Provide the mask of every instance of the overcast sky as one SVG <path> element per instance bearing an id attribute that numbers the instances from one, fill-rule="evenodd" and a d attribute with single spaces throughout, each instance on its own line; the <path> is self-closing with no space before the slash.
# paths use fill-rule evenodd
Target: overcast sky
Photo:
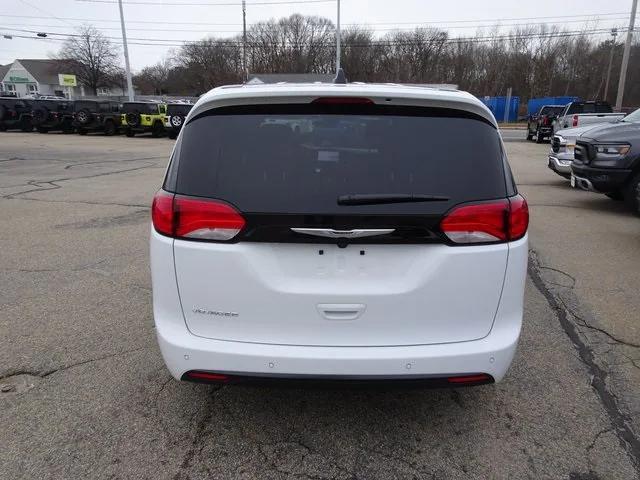
<path id="1" fill-rule="evenodd" d="M 342 0 L 342 24 L 366 24 L 380 35 L 393 28 L 411 28 L 421 24 L 435 26 L 448 30 L 453 36 L 473 34 L 479 26 L 501 24 L 504 31 L 516 24 L 547 22 L 573 31 L 583 29 L 586 24 L 600 28 L 627 27 L 632 0 L 539 0 L 526 2 L 519 0 Z M 134 71 L 156 62 L 169 53 L 171 46 L 137 45 L 133 43 L 152 43 L 147 39 L 161 39 L 175 44 L 208 36 L 225 37 L 241 32 L 241 0 L 124 0 L 124 10 L 130 46 L 131 65 Z M 93 24 L 118 43 L 121 38 L 117 0 L 1 0 L 0 5 L 0 64 L 6 64 L 17 58 L 46 58 L 59 49 L 63 36 L 50 35 L 47 39 L 36 39 L 34 33 L 19 30 L 28 30 L 62 34 L 71 33 L 81 24 Z M 336 0 L 301 0 L 284 4 L 257 4 L 261 2 L 282 2 L 286 0 L 247 0 L 247 23 L 251 23 L 298 13 L 324 16 L 336 21 Z M 1 34 L 23 35 L 35 38 L 22 38 L 4 39 Z M 549 17 L 535 19 L 529 17 Z"/>

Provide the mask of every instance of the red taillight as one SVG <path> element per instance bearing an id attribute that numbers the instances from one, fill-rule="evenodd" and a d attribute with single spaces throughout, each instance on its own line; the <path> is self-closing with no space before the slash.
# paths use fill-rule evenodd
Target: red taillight
<path id="1" fill-rule="evenodd" d="M 173 213 L 173 206 L 174 194 L 173 194 L 160 190 L 154 195 L 152 206 L 152 222 L 155 230 L 164 235 L 170 236 L 174 236 Z"/>
<path id="2" fill-rule="evenodd" d="M 189 379 L 203 381 L 216 382 L 220 382 L 224 383 L 229 381 L 230 377 L 226 375 L 214 373 L 197 371 L 188 371 L 183 377 L 183 379 Z"/>
<path id="3" fill-rule="evenodd" d="M 543 124 L 544 126 L 548 126 L 550 124 L 550 120 L 548 116 L 546 115 L 544 115 L 543 118 Z"/>
<path id="4" fill-rule="evenodd" d="M 456 384 L 460 385 L 469 384 L 474 384 L 490 383 L 494 380 L 490 375 L 484 374 L 479 374 L 475 375 L 457 376 L 452 377 L 448 377 L 447 380 L 450 384 Z"/>
<path id="5" fill-rule="evenodd" d="M 527 232 L 529 221 L 529 214 L 528 205 L 524 197 L 517 195 L 509 199 L 510 206 L 509 225 L 509 240 L 512 241 L 522 238 Z"/>
<path id="6" fill-rule="evenodd" d="M 491 202 L 469 205 L 464 205 L 454 208 L 441 222 L 441 229 L 452 242 L 462 244 L 513 241 L 522 238 L 526 233 L 528 225 L 528 209 L 526 201 L 523 197 L 517 195 L 512 198 Z"/>
<path id="7" fill-rule="evenodd" d="M 579 119 L 578 115 L 574 115 L 573 118 L 572 126 L 577 128 Z"/>
<path id="8" fill-rule="evenodd" d="M 152 218 L 154 227 L 159 233 L 177 238 L 224 241 L 232 239 L 241 231 L 245 224 L 244 218 L 232 207 L 219 201 L 174 195 L 161 190 L 155 195 L 152 207 Z"/>
<path id="9" fill-rule="evenodd" d="M 361 97 L 319 97 L 312 101 L 313 104 L 341 105 L 343 104 L 360 105 L 375 105 L 372 99 Z"/>

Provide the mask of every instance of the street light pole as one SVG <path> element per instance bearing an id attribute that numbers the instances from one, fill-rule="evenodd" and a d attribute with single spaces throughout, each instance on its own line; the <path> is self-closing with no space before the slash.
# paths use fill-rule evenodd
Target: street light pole
<path id="1" fill-rule="evenodd" d="M 119 6 L 121 24 L 123 43 L 127 83 L 128 94 L 128 98 L 130 102 L 134 102 L 134 95 L 130 65 L 125 25 L 123 9 L 122 0 L 118 0 Z"/>
<path id="2" fill-rule="evenodd" d="M 607 73 L 604 92 L 604 100 L 607 101 L 608 97 L 609 88 L 612 65 L 616 43 L 617 29 L 613 28 L 611 31 L 612 39 L 612 43 L 610 53 L 609 63 Z"/>
<path id="3" fill-rule="evenodd" d="M 242 57 L 243 81 L 248 81 L 247 56 L 247 41 L 246 18 L 246 0 L 242 0 L 243 25 L 243 38 Z"/>
<path id="4" fill-rule="evenodd" d="M 616 110 L 620 111 L 622 107 L 625 85 L 631 46 L 634 30 L 637 7 L 638 0 L 633 0 L 631 13 L 629 27 L 627 34 L 623 56 L 618 87 L 616 106 L 615 105 Z"/>
<path id="5" fill-rule="evenodd" d="M 337 17 L 336 40 L 336 47 L 337 51 L 336 56 L 336 72 L 340 71 L 341 65 L 341 30 L 340 15 L 341 11 L 340 4 L 340 0 L 337 0 Z"/>

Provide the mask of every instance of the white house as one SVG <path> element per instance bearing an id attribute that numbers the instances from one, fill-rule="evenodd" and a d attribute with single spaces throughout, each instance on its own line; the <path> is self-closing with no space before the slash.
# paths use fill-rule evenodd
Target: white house
<path id="1" fill-rule="evenodd" d="M 64 60 L 44 59 L 16 59 L 10 65 L 0 66 L 0 91 L 6 94 L 14 94 L 19 97 L 36 94 L 66 96 L 70 93 L 72 98 L 80 97 L 94 94 L 80 84 L 76 87 L 60 86 L 59 74 L 70 74 Z M 127 96 L 127 89 L 114 86 L 98 88 L 98 96 Z"/>
<path id="2" fill-rule="evenodd" d="M 0 81 L 2 85 L 2 89 L 5 93 L 14 94 L 19 97 L 36 94 L 47 95 L 57 95 L 64 96 L 67 92 L 69 87 L 64 87 L 59 84 L 59 74 L 71 73 L 65 70 L 64 62 L 58 60 L 44 59 L 17 59 L 12 63 L 0 68 Z M 81 87 L 72 87 L 72 95 L 77 96 L 81 94 Z"/>

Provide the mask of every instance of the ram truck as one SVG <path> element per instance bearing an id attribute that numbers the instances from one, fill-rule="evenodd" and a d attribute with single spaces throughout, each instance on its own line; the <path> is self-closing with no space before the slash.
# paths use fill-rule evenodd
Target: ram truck
<path id="1" fill-rule="evenodd" d="M 609 123 L 621 120 L 626 115 L 623 113 L 614 113 L 611 106 L 608 102 L 600 101 L 576 101 L 568 104 L 560 115 L 553 122 L 553 134 L 562 129 L 582 127 L 592 124 Z"/>

